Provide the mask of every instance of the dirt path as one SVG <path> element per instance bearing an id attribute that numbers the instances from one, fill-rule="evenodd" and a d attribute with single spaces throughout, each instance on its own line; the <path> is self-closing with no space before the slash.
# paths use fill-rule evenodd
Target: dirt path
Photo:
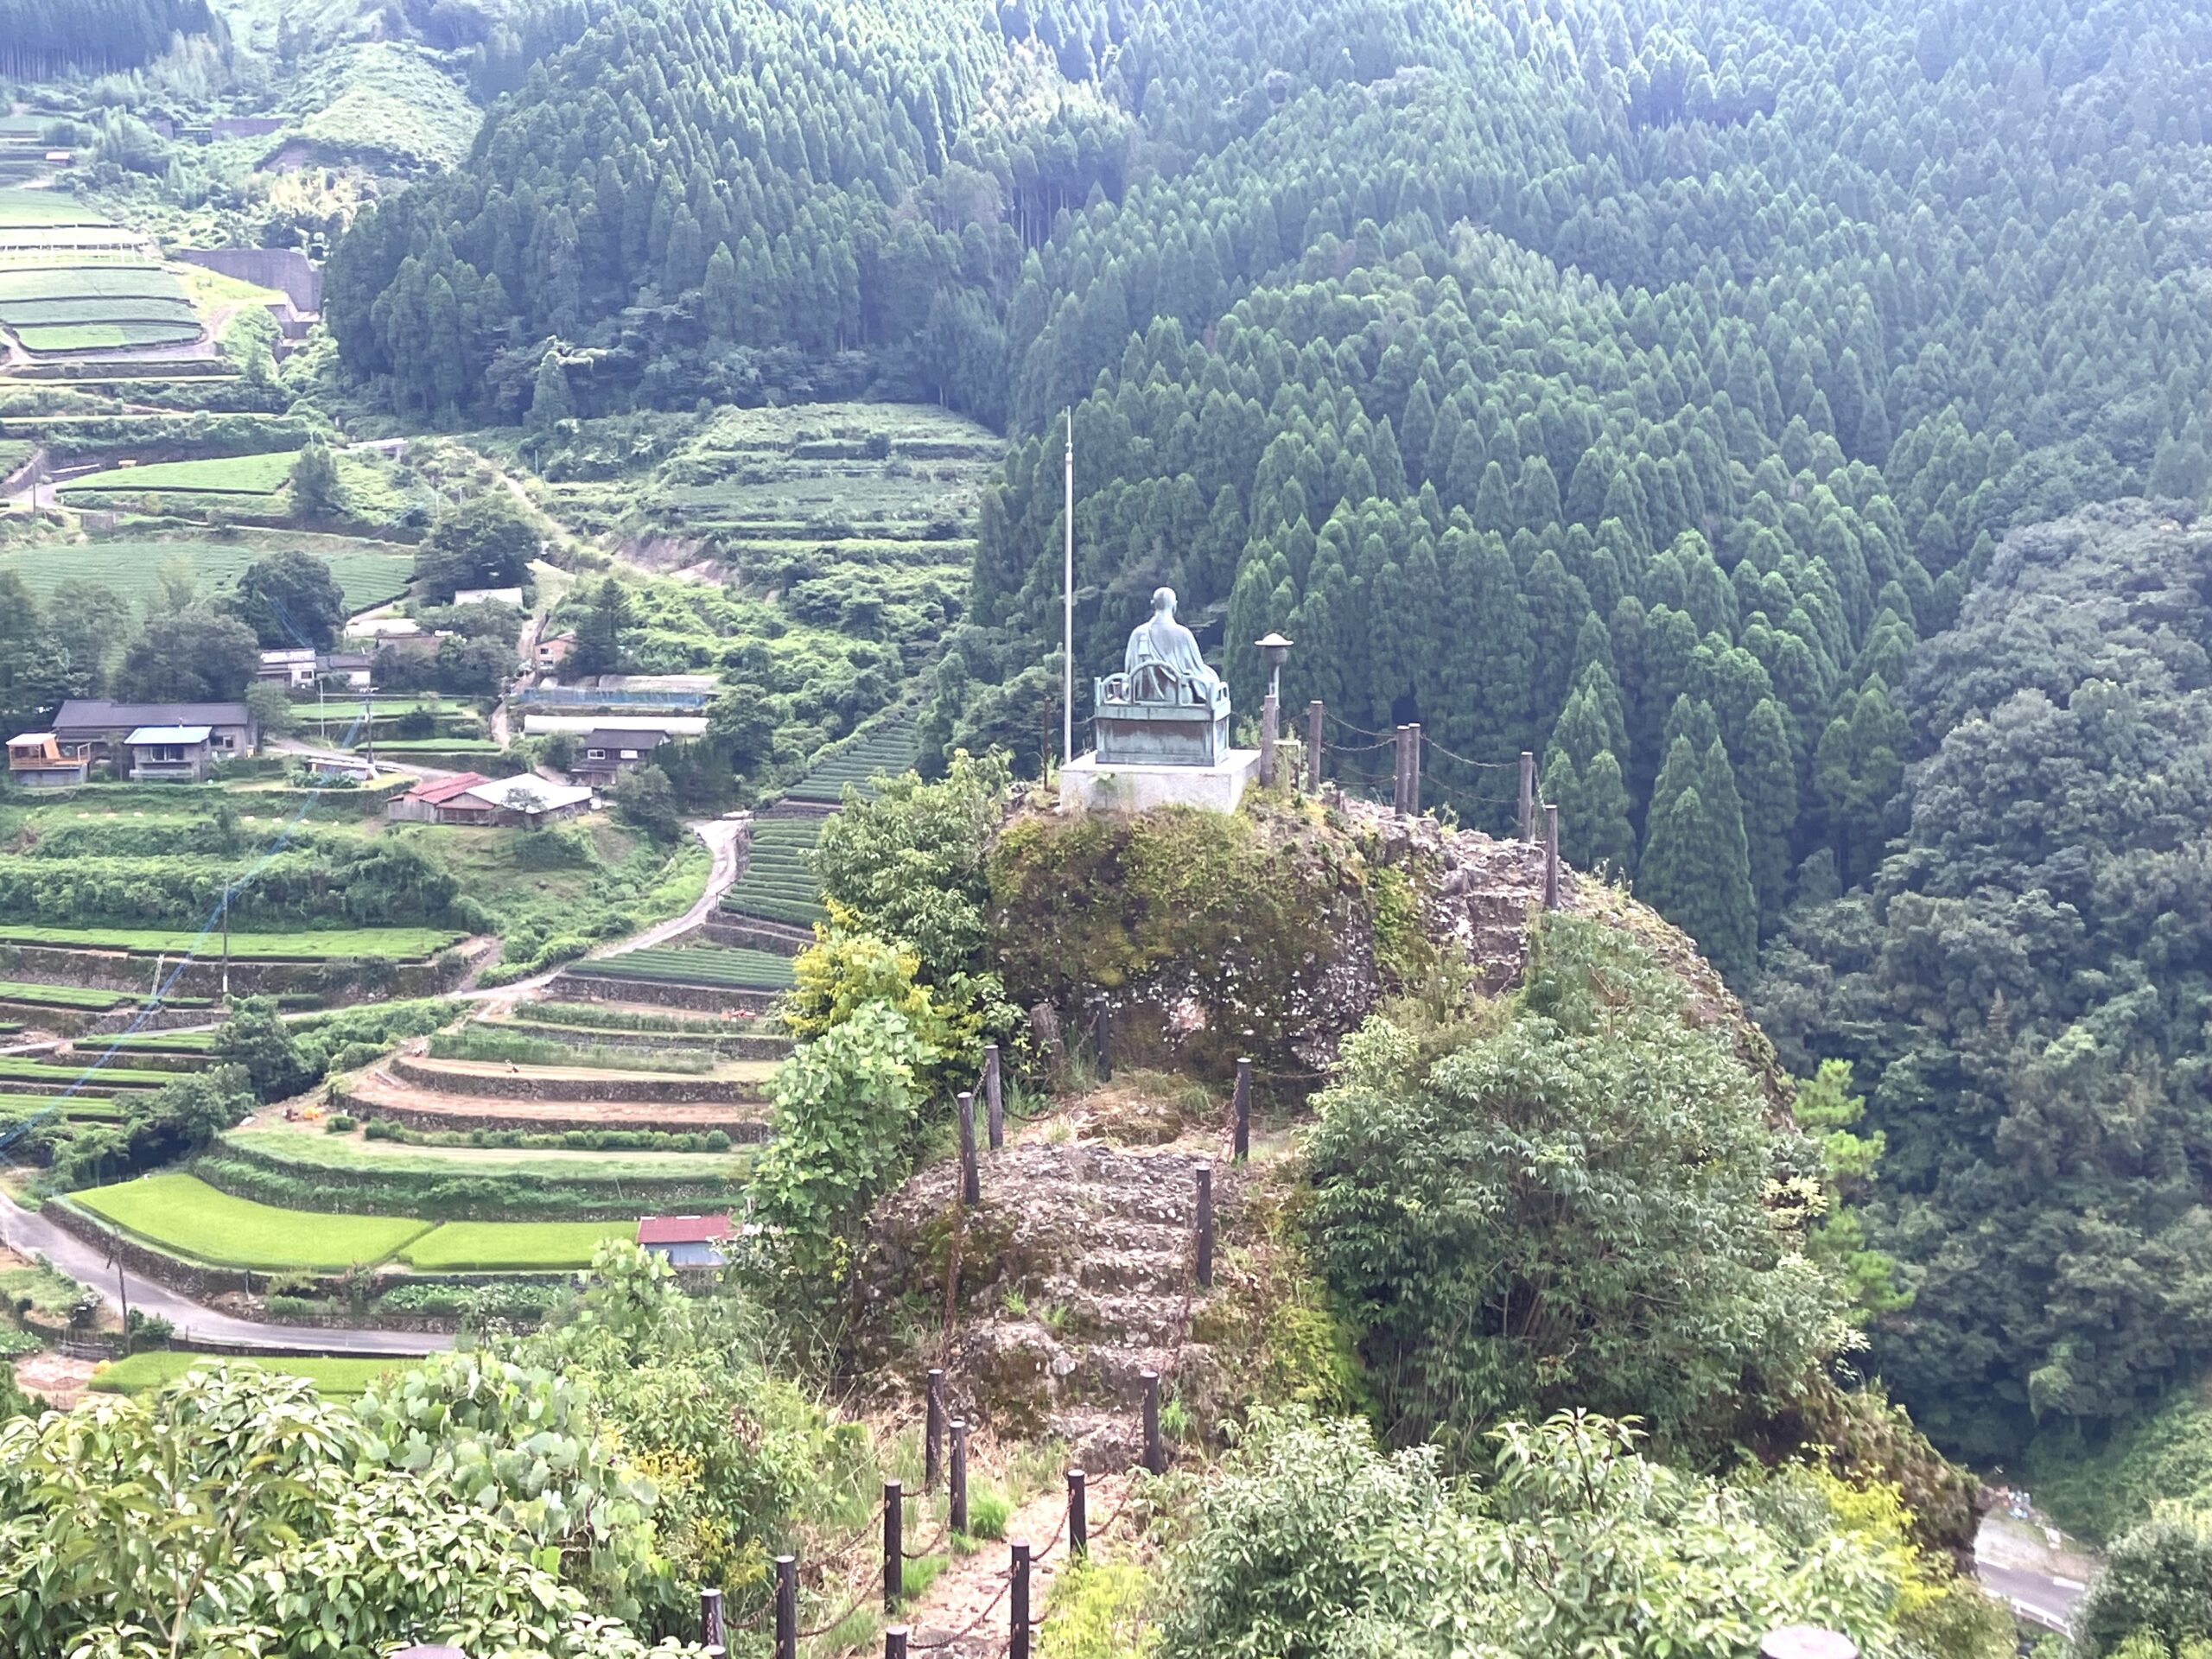
<path id="1" fill-rule="evenodd" d="M 1048 1489 L 1026 1500 L 1008 1518 L 1003 1541 L 985 1541 L 971 1554 L 955 1557 L 937 1580 L 899 1616 L 910 1628 L 910 1653 L 919 1648 L 964 1659 L 981 1659 L 1006 1653 L 1011 1630 L 1010 1548 L 1023 1541 L 1031 1547 L 1029 1602 L 1032 1622 L 1046 1612 L 1052 1585 L 1071 1560 L 1066 1530 L 1067 1501 L 1065 1489 Z M 1112 1553 L 1116 1540 L 1101 1524 L 1118 1516 L 1133 1478 L 1118 1475 L 1090 1478 L 1086 1504 L 1092 1553 L 1102 1558 Z"/>

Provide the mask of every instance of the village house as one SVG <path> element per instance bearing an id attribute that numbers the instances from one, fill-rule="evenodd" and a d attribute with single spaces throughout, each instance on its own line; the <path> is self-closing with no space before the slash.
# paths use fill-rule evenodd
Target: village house
<path id="1" fill-rule="evenodd" d="M 565 662 L 575 648 L 577 638 L 572 630 L 564 630 L 541 637 L 537 643 L 535 654 L 537 665 L 542 670 L 557 667 Z"/>
<path id="2" fill-rule="evenodd" d="M 72 699 L 63 702 L 51 725 L 62 754 L 80 753 L 95 765 L 105 765 L 118 777 L 139 762 L 131 745 L 135 736 L 146 731 L 179 731 L 204 728 L 207 763 L 252 753 L 258 745 L 259 729 L 249 706 L 243 702 L 130 703 L 96 699 Z M 156 770 L 148 776 L 176 777 L 175 766 L 195 764 L 181 760 L 175 762 L 150 761 Z M 174 739 L 151 741 L 152 747 L 191 747 L 194 743 Z"/>
<path id="3" fill-rule="evenodd" d="M 65 747 L 54 732 L 26 733 L 8 740 L 9 777 L 13 785 L 28 789 L 73 787 L 87 781 L 90 762 L 86 745 L 79 743 Z"/>
<path id="4" fill-rule="evenodd" d="M 734 1231 L 728 1214 L 709 1216 L 655 1216 L 639 1219 L 636 1243 L 649 1254 L 661 1256 L 675 1267 L 710 1268 L 724 1264 L 724 1245 Z"/>
<path id="5" fill-rule="evenodd" d="M 620 773 L 634 770 L 650 758 L 654 748 L 671 740 L 670 734 L 655 728 L 598 728 L 579 740 L 578 760 L 569 770 L 575 781 L 602 788 L 613 783 Z"/>
<path id="6" fill-rule="evenodd" d="M 308 648 L 264 651 L 261 654 L 257 680 L 283 685 L 294 691 L 311 690 L 318 680 L 334 681 L 348 689 L 366 689 L 371 683 L 372 658 L 366 652 L 347 651 L 321 652 Z"/>
<path id="7" fill-rule="evenodd" d="M 501 780 L 490 780 L 477 773 L 469 772 L 418 785 L 387 805 L 387 817 L 395 820 L 438 823 L 443 824 L 535 828 L 576 817 L 591 809 L 594 791 L 585 786 L 552 784 L 528 773 Z"/>
<path id="8" fill-rule="evenodd" d="M 212 728 L 207 725 L 149 725 L 136 728 L 123 740 L 130 757 L 128 777 L 133 782 L 201 782 L 209 776 L 213 763 Z"/>

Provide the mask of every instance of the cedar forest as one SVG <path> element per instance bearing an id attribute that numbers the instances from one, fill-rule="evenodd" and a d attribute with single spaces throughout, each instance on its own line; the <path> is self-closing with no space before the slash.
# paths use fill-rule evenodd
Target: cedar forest
<path id="1" fill-rule="evenodd" d="M 380 192 L 330 237 L 311 405 L 500 450 L 547 480 L 614 478 L 607 454 L 724 408 L 936 404 L 1004 438 L 981 486 L 966 585 L 864 569 L 821 605 L 895 613 L 875 653 L 807 667 L 808 743 L 911 690 L 923 773 L 823 838 L 828 941 L 800 959 L 790 1061 L 754 1200 L 822 1283 L 849 1272 L 868 1214 L 934 1147 L 930 1093 L 1027 1001 L 999 938 L 1011 861 L 1049 851 L 977 828 L 1056 760 L 1065 448 L 1076 456 L 1074 645 L 1079 664 L 1110 664 L 1154 588 L 1172 584 L 1247 718 L 1268 687 L 1257 639 L 1289 636 L 1284 706 L 1324 705 L 1336 781 L 1387 787 L 1382 734 L 1417 721 L 1430 741 L 1423 804 L 1453 824 L 1510 836 L 1527 751 L 1572 864 L 1623 887 L 1691 937 L 1796 1083 L 1797 1123 L 1771 1125 L 1741 1059 L 1699 1038 L 1649 966 L 1569 929 L 1547 934 L 1510 1012 L 1428 1025 L 1405 1007 L 1348 1036 L 1301 1157 L 1303 1250 L 1353 1378 L 1262 1402 L 1166 1548 L 1169 1587 L 1136 1616 L 1102 1577 L 1056 1659 L 1116 1653 L 1669 1652 L 1653 1624 L 1551 1633 L 1505 1565 L 1534 1545 L 1599 1580 L 1609 1528 L 1665 1562 L 1690 1539 L 1783 1584 L 1806 1505 L 1855 1515 L 1841 1461 L 1792 1498 L 1731 1484 L 1777 1421 L 1893 1399 L 1859 1422 L 1910 1513 L 1861 1528 L 1916 1561 L 1962 1542 L 1967 1504 L 1944 1458 L 2070 1480 L 2135 1459 L 2103 1530 L 2127 1540 L 2074 1634 L 2079 1659 L 2202 1652 L 2212 1625 L 2212 1520 L 2149 1519 L 2158 1498 L 2206 1503 L 2212 1426 L 2196 1402 L 2212 1352 L 2212 18 L 2178 0 L 522 0 L 394 4 L 391 30 L 431 31 L 485 114 L 465 156 Z M 1667 1217 L 1612 1236 L 1596 1211 L 1528 1239 L 1525 1288 L 1707 1242 L 1715 1276 L 1651 1329 L 1595 1313 L 1553 1353 L 1476 1335 L 1521 1305 L 1471 1266 L 1484 1160 L 1649 1134 L 1619 1190 Z M 46 0 L 0 0 L 0 76 L 128 71 L 224 24 L 217 0 L 102 0 L 95 21 Z M 306 835 L 241 916 L 284 920 L 347 868 L 379 921 L 429 922 L 479 907 L 397 853 L 339 853 Z M 733 648 L 710 741 L 662 757 L 687 804 L 715 805 L 793 720 L 792 688 Z M 2004 1645 L 1910 1573 L 1878 1617 L 1839 1576 L 1821 1604 L 1872 1652 L 1969 1657 Z M 779 1367 L 788 1355 L 737 1313 L 683 1313 L 634 1266 L 622 1317 Z M 601 1561 L 548 1652 L 608 1610 L 667 1635 L 689 1556 L 626 1601 Z M 607 579 L 583 624 L 595 666 L 683 598 Z M 1800 1178 L 1818 1192 L 1803 1258 L 1730 1228 Z M 618 1368 L 586 1318 L 521 1351 L 524 1366 Z M 134 906 L 182 924 L 209 877 L 178 868 Z M 801 1500 L 794 1465 L 731 1522 L 764 1535 Z M 1501 1101 L 1544 1098 L 1558 1118 L 1491 1134 Z M 806 1161 L 844 1143 L 889 1160 L 830 1173 Z M 1393 1577 L 1432 1547 L 1457 1564 L 1434 1580 Z M 2196 1453 L 2158 1453 L 2146 1423 L 2195 1436 Z M 1343 1560 L 1344 1582 L 1304 1595 L 1300 1573 Z M 779 1394 L 793 1440 L 832 1433 Z M 1620 1085 L 1548 1094 L 1574 1067 Z M 39 903 L 31 860 L 0 888 Z"/>

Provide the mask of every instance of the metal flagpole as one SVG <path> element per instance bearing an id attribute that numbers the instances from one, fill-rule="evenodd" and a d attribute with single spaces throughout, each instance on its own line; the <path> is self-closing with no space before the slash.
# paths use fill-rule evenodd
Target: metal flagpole
<path id="1" fill-rule="evenodd" d="M 1073 510 L 1074 465 L 1072 437 L 1072 407 L 1067 412 L 1065 480 L 1065 532 L 1064 580 L 1064 656 L 1063 766 L 1072 760 L 1074 691 L 1073 613 L 1074 540 Z"/>

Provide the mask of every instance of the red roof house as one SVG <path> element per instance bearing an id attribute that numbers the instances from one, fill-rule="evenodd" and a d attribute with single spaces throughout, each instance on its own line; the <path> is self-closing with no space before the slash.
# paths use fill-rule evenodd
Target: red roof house
<path id="1" fill-rule="evenodd" d="M 721 1245 L 734 1231 L 728 1214 L 708 1216 L 658 1216 L 639 1218 L 637 1243 L 650 1253 L 662 1255 L 675 1266 L 720 1266 L 724 1260 Z"/>

